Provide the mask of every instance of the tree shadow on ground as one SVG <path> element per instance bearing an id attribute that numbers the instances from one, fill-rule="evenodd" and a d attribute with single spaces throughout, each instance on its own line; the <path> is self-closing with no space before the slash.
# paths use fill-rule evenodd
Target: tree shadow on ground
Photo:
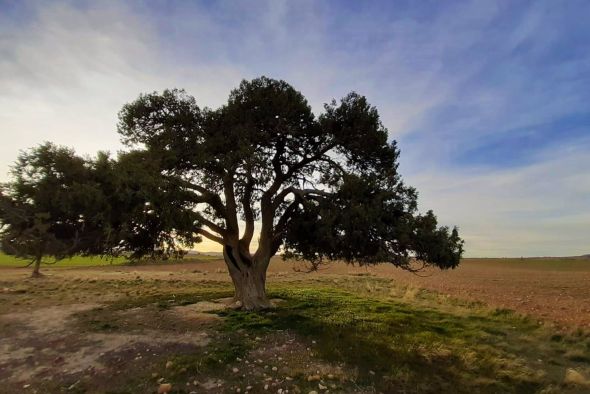
<path id="1" fill-rule="evenodd" d="M 225 311 L 221 313 L 226 319 L 226 330 L 241 329 L 259 331 L 292 330 L 316 342 L 312 348 L 321 358 L 331 362 L 343 362 L 359 371 L 356 384 L 373 387 L 382 392 L 504 392 L 533 393 L 539 391 L 545 384 L 540 374 L 528 365 L 511 345 L 535 330 L 538 326 L 527 319 L 508 313 L 462 316 L 390 301 L 360 297 L 337 289 L 315 288 L 283 289 L 273 291 L 273 296 L 282 298 L 284 302 L 276 309 L 260 312 Z"/>

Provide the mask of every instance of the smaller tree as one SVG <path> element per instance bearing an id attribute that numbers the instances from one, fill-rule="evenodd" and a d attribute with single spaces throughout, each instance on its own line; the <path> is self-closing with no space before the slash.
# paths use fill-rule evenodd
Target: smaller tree
<path id="1" fill-rule="evenodd" d="M 2 185 L 0 189 L 0 220 L 2 227 L 0 234 L 2 249 L 5 253 L 30 260 L 30 265 L 34 265 L 33 276 L 38 278 L 41 261 L 44 256 L 50 256 L 57 260 L 91 249 L 95 245 L 98 229 L 88 221 L 88 208 L 100 202 L 100 188 L 87 182 L 91 169 L 88 161 L 78 156 L 71 150 L 46 143 L 36 148 L 21 154 L 12 169 L 13 181 Z"/>
<path id="2" fill-rule="evenodd" d="M 146 154 L 131 151 L 120 155 L 116 161 L 104 153 L 99 153 L 95 159 L 83 158 L 75 154 L 73 150 L 46 143 L 21 154 L 12 168 L 12 181 L 0 186 L 0 240 L 2 249 L 5 253 L 29 260 L 33 268 L 33 277 L 40 277 L 40 266 L 44 256 L 52 258 L 56 261 L 76 255 L 125 256 L 133 260 L 144 256 L 164 258 L 182 254 L 182 246 L 189 245 L 198 240 L 198 236 L 193 232 L 195 218 L 180 211 L 178 200 L 183 200 L 179 188 L 164 182 L 153 162 Z"/>

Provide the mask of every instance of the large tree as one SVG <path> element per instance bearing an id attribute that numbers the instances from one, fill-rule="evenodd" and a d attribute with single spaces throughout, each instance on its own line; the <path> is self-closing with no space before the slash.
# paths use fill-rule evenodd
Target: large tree
<path id="1" fill-rule="evenodd" d="M 388 132 L 381 122 L 377 111 L 364 97 L 352 92 L 338 102 L 327 103 L 322 114 L 315 116 L 305 98 L 286 82 L 262 77 L 251 81 L 244 81 L 230 94 L 228 103 L 217 109 L 200 108 L 193 98 L 180 89 L 142 95 L 138 99 L 124 106 L 120 113 L 118 131 L 134 154 L 149 161 L 152 174 L 167 188 L 174 190 L 173 206 L 162 205 L 153 214 L 160 217 L 190 218 L 195 233 L 222 245 L 224 257 L 235 288 L 235 301 L 245 309 L 256 309 L 270 306 L 265 291 L 266 273 L 270 259 L 283 248 L 284 255 L 304 259 L 316 264 L 326 259 L 362 264 L 389 263 L 408 270 L 414 270 L 413 260 L 441 268 L 454 268 L 459 262 L 464 247 L 456 229 L 439 227 L 432 211 L 422 215 L 417 212 L 417 191 L 403 183 L 397 171 L 399 151 L 395 141 L 388 143 Z M 252 250 L 255 230 L 259 225 L 256 250 Z M 168 235 L 176 231 L 174 221 L 164 220 L 170 224 Z M 127 242 L 127 249 L 136 249 L 137 243 Z"/>

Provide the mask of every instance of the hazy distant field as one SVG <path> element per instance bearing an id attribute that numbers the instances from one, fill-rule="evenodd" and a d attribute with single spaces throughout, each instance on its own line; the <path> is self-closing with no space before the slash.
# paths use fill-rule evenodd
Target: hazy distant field
<path id="1" fill-rule="evenodd" d="M 0 382 L 0 393 L 25 392 L 155 393 L 161 384 L 172 384 L 172 393 L 286 393 L 412 393 L 589 393 L 590 381 L 590 259 L 465 259 L 458 269 L 450 271 L 426 271 L 420 277 L 385 265 L 369 268 L 330 264 L 311 274 L 294 271 L 299 265 L 276 258 L 269 267 L 268 287 L 277 309 L 255 313 L 225 309 L 225 300 L 232 295 L 232 287 L 223 262 L 215 257 L 181 264 L 109 265 L 100 260 L 76 259 L 63 266 L 43 266 L 43 279 L 29 279 L 30 269 L 0 266 Z"/>
<path id="2" fill-rule="evenodd" d="M 585 271 L 590 270 L 590 256 L 578 256 L 574 257 L 546 257 L 524 258 L 472 258 L 464 259 L 464 262 L 469 263 L 480 263 L 489 266 L 495 266 L 499 268 L 522 268 L 534 270 L 541 270 L 576 271 Z"/>

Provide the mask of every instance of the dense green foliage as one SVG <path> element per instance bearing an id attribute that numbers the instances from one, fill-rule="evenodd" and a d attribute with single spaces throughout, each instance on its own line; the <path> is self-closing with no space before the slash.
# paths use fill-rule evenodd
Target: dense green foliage
<path id="1" fill-rule="evenodd" d="M 71 150 L 46 143 L 21 154 L 12 171 L 13 181 L 3 185 L 0 191 L 0 221 L 2 225 L 0 242 L 5 253 L 39 264 L 43 257 L 52 257 L 55 261 L 78 255 L 103 255 L 118 256 L 123 254 L 132 258 L 150 254 L 162 255 L 171 250 L 176 251 L 175 246 L 178 241 L 192 242 L 194 238 L 191 218 L 184 215 L 180 216 L 170 200 L 175 194 L 160 183 L 161 177 L 153 177 L 154 169 L 145 158 L 136 153 L 121 154 L 117 161 L 100 152 L 94 160 L 78 156 Z M 156 209 L 169 212 L 165 215 L 153 215 Z M 184 233 L 177 231 L 182 227 L 190 229 Z"/>
<path id="2" fill-rule="evenodd" d="M 3 251 L 39 262 L 43 256 L 52 256 L 59 259 L 76 254 L 93 254 L 102 252 L 104 233 L 96 216 L 104 207 L 104 198 L 99 184 L 86 160 L 77 156 L 69 149 L 56 147 L 48 143 L 27 152 L 22 153 L 13 169 L 13 182 L 2 186 L 0 193 L 0 221 L 2 225 L 1 242 Z"/>
<path id="3" fill-rule="evenodd" d="M 375 108 L 369 105 L 365 97 L 352 92 L 340 101 L 326 104 L 324 113 L 316 117 L 304 97 L 286 82 L 263 77 L 244 82 L 231 93 L 227 104 L 216 110 L 199 108 L 194 98 L 179 89 L 143 95 L 121 110 L 119 128 L 124 141 L 156 158 L 169 182 L 183 185 L 194 192 L 194 201 L 202 205 L 199 233 L 229 248 L 229 257 L 240 270 L 259 260 L 266 261 L 283 246 L 288 256 L 294 256 L 317 262 L 324 258 L 339 259 L 360 264 L 386 262 L 410 269 L 410 257 L 416 257 L 427 264 L 448 268 L 458 264 L 463 248 L 456 229 L 439 228 L 433 212 L 417 215 L 417 192 L 402 182 L 397 170 L 398 149 L 395 142 L 388 143 L 388 134 Z M 249 251 L 256 219 L 261 221 L 259 248 L 253 256 Z M 238 224 L 238 217 L 246 223 L 241 234 Z"/>

